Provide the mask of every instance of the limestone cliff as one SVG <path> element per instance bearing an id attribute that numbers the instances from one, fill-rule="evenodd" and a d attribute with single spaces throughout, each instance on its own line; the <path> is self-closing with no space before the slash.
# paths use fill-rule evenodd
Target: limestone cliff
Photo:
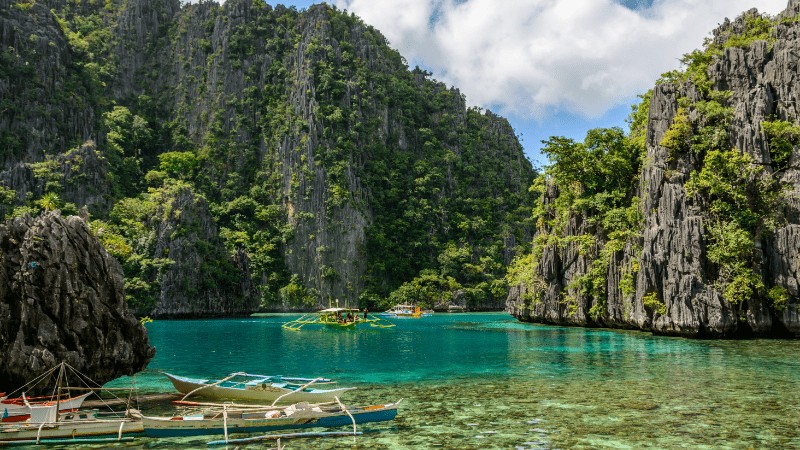
<path id="1" fill-rule="evenodd" d="M 415 300 L 432 306 L 456 301 L 474 308 L 496 308 L 505 299 L 504 268 L 531 233 L 524 212 L 533 170 L 507 120 L 468 105 L 460 91 L 433 80 L 425 70 L 410 68 L 380 33 L 356 17 L 323 3 L 301 11 L 256 0 L 186 3 L 175 0 L 111 0 L 104 2 L 0 1 L 0 35 L 4 65 L 0 66 L 0 94 L 6 107 L 0 109 L 0 137 L 6 143 L 0 175 L 0 211 L 12 216 L 42 210 L 42 204 L 57 201 L 65 211 L 86 208 L 102 241 L 124 266 L 128 298 L 139 313 L 163 317 L 241 314 L 263 307 L 269 309 L 316 308 L 338 299 L 342 304 L 374 306 L 414 280 L 448 287 L 442 296 Z M 187 191 L 173 189 L 182 183 Z"/>
<path id="2" fill-rule="evenodd" d="M 145 368 L 155 351 L 149 344 L 146 330 L 129 311 L 125 301 L 121 268 L 91 233 L 83 219 L 75 216 L 63 217 L 56 211 L 33 219 L 27 216 L 11 220 L 0 226 L 0 344 L 3 363 L 0 369 L 0 390 L 11 391 L 29 382 L 46 370 L 64 361 L 100 384 L 123 375 L 131 375 Z"/>
<path id="3" fill-rule="evenodd" d="M 771 34 L 753 37 L 751 24 L 767 20 L 753 9 L 732 22 L 727 20 L 714 33 L 710 64 L 690 67 L 702 67 L 709 80 L 704 82 L 702 72 L 687 81 L 665 79 L 652 90 L 646 132 L 646 153 L 637 191 L 643 217 L 638 235 L 610 255 L 603 292 L 599 295 L 589 295 L 571 283 L 587 273 L 608 239 L 579 214 L 572 214 L 562 236 L 596 235 L 596 245 L 587 251 L 574 241 L 561 245 L 545 246 L 533 269 L 535 282 L 513 288 L 506 308 L 521 320 L 565 324 L 637 328 L 658 333 L 702 337 L 765 336 L 800 336 L 800 257 L 800 153 L 795 140 L 778 160 L 778 137 L 768 136 L 766 122 L 783 123 L 789 129 L 800 120 L 796 104 L 800 96 L 797 71 L 800 42 L 800 22 L 795 20 L 800 3 L 794 0 L 780 17 L 771 19 Z M 710 249 L 720 241 L 711 230 L 721 222 L 715 199 L 686 190 L 710 163 L 703 157 L 730 147 L 736 151 L 724 154 L 747 162 L 737 170 L 755 175 L 741 182 L 753 187 L 743 197 L 751 210 L 759 211 L 757 202 L 765 196 L 756 186 L 775 186 L 775 209 L 761 212 L 753 223 L 766 223 L 754 234 L 754 249 L 737 269 L 757 276 L 742 284 L 750 294 L 743 300 L 733 300 L 734 289 L 726 289 L 726 267 Z M 559 192 L 553 187 L 544 194 L 543 204 L 556 200 Z M 682 123 L 687 125 L 678 145 L 673 143 Z M 709 111 L 713 103 L 720 118 L 714 118 Z M 780 293 L 780 299 L 771 298 L 767 291 Z M 627 277 L 629 286 L 621 286 Z"/>
<path id="4" fill-rule="evenodd" d="M 75 58 L 67 39 L 55 17 L 44 3 L 1 0 L 0 5 L 0 97 L 3 105 L 0 114 L 0 167 L 9 168 L 20 161 L 33 162 L 41 161 L 46 154 L 65 153 L 74 144 L 83 142 L 93 136 L 95 119 L 85 75 L 74 63 Z"/>
<path id="5" fill-rule="evenodd" d="M 206 201 L 187 187 L 176 189 L 171 197 L 165 198 L 151 219 L 154 230 L 153 254 L 167 256 L 171 262 L 159 277 L 161 287 L 155 308 L 149 312 L 156 317 L 186 318 L 216 316 L 236 316 L 247 315 L 258 308 L 259 302 L 253 285 L 247 275 L 247 258 L 242 256 L 237 262 L 229 256 L 221 240 L 216 226 L 210 214 Z M 195 285 L 187 285 L 187 283 L 200 283 Z M 145 308 L 142 313 L 148 312 Z"/>

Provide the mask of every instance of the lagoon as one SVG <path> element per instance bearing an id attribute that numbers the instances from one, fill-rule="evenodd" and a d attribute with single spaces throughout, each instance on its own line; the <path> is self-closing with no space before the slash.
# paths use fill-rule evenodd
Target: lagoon
<path id="1" fill-rule="evenodd" d="M 641 332 L 547 326 L 521 323 L 504 313 L 437 314 L 419 319 L 393 319 L 396 328 L 347 330 L 308 327 L 298 332 L 281 329 L 282 324 L 298 315 L 270 315 L 252 318 L 181 321 L 155 321 L 146 326 L 157 351 L 147 370 L 134 379 L 141 393 L 170 392 L 173 387 L 158 371 L 201 377 L 222 377 L 234 371 L 301 376 L 325 376 L 360 389 L 343 398 L 348 403 L 387 402 L 403 398 L 398 417 L 394 422 L 366 425 L 357 448 L 448 448 L 459 449 L 514 448 L 800 448 L 800 357 L 800 342 L 780 340 L 706 341 L 652 336 Z M 352 438 L 291 442 L 289 448 L 352 448 Z M 195 447 L 211 439 L 188 441 L 141 440 L 143 448 Z M 110 383 L 116 386 L 130 385 L 130 378 Z"/>

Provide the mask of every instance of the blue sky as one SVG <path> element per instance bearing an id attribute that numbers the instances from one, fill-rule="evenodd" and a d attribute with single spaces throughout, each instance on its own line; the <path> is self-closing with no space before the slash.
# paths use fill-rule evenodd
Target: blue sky
<path id="1" fill-rule="evenodd" d="M 331 4 L 354 13 L 381 31 L 412 67 L 418 65 L 432 72 L 434 78 L 460 89 L 466 96 L 468 104 L 489 109 L 508 118 L 520 138 L 529 159 L 538 167 L 547 162 L 540 152 L 542 140 L 555 135 L 581 140 L 590 128 L 617 126 L 627 129 L 626 119 L 638 96 L 652 87 L 661 73 L 678 68 L 681 55 L 695 49 L 725 17 L 733 18 L 752 7 L 773 16 L 786 6 L 788 0 L 328 0 Z M 303 9 L 317 2 L 305 0 L 267 1 L 272 4 L 281 3 Z"/>

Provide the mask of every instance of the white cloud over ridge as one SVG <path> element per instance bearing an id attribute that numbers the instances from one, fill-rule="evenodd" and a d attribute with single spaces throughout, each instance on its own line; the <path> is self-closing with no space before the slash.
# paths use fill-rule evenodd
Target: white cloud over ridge
<path id="1" fill-rule="evenodd" d="M 760 11 L 775 15 L 786 6 L 788 0 L 655 0 L 645 8 L 631 10 L 612 0 L 336 0 L 337 7 L 353 12 L 382 32 L 393 46 L 413 65 L 418 64 L 432 71 L 437 79 L 460 88 L 470 104 L 491 108 L 502 113 L 541 119 L 560 111 L 591 118 L 599 116 L 620 103 L 630 103 L 632 98 L 650 88 L 661 73 L 678 68 L 681 55 L 701 46 L 703 40 L 725 17 L 734 18 L 757 2 Z"/>

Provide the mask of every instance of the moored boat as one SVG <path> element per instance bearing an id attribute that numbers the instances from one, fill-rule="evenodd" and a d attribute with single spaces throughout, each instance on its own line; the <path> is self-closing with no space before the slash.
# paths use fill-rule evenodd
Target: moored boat
<path id="1" fill-rule="evenodd" d="M 95 438 L 99 439 L 110 438 L 116 440 L 122 440 L 126 437 L 143 432 L 143 426 L 141 421 L 127 417 L 122 413 L 101 413 L 96 410 L 86 411 L 75 411 L 62 414 L 57 412 L 57 406 L 55 404 L 42 406 L 30 406 L 30 418 L 24 422 L 10 423 L 0 425 L 0 446 L 7 445 L 21 441 L 35 441 L 32 443 L 45 443 L 53 439 L 80 439 L 80 442 L 88 442 Z M 70 443 L 60 441 L 56 443 Z"/>
<path id="2" fill-rule="evenodd" d="M 302 402 L 284 407 L 276 407 L 256 406 L 250 407 L 219 405 L 204 407 L 196 411 L 170 417 L 154 417 L 134 413 L 134 417 L 142 419 L 145 436 L 154 437 L 171 437 L 213 435 L 224 435 L 236 433 L 258 433 L 289 429 L 322 428 L 332 428 L 367 423 L 393 420 L 397 414 L 397 407 L 400 402 L 359 407 L 346 408 L 339 404 L 311 404 Z"/>
<path id="3" fill-rule="evenodd" d="M 219 380 L 197 379 L 164 373 L 178 392 L 212 399 L 225 400 L 239 400 L 265 402 L 273 402 L 280 399 L 286 403 L 293 403 L 302 401 L 313 402 L 321 402 L 332 401 L 334 398 L 356 388 L 350 387 L 327 389 L 321 389 L 309 386 L 315 383 L 331 383 L 331 380 L 322 378 L 315 379 L 259 375 L 241 373 L 233 374 L 226 378 Z"/>
<path id="4" fill-rule="evenodd" d="M 92 383 L 67 364 L 63 362 L 11 394 L 12 395 L 25 389 L 41 392 L 49 379 L 55 377 L 56 381 L 52 398 L 29 397 L 23 391 L 19 398 L 5 398 L 2 405 L 6 419 L 13 417 L 15 421 L 6 421 L 0 425 L 0 446 L 29 444 L 94 442 L 99 439 L 105 442 L 109 439 L 119 441 L 128 439 L 126 435 L 141 433 L 143 429 L 141 422 L 132 419 L 123 412 L 88 410 L 78 409 L 89 395 L 94 394 L 99 387 L 91 387 Z M 65 387 L 60 383 L 68 379 L 80 381 L 87 387 Z M 74 390 L 89 390 L 85 394 L 74 396 L 68 394 Z M 18 418 L 24 416 L 24 421 Z"/>
<path id="5" fill-rule="evenodd" d="M 72 397 L 61 398 L 56 401 L 56 397 L 25 397 L 9 398 L 5 397 L 0 400 L 0 421 L 5 423 L 12 422 L 19 422 L 24 421 L 30 418 L 30 406 L 45 406 L 58 404 L 59 412 L 65 412 L 77 410 L 88 396 L 92 395 L 92 391 L 84 394 Z"/>

